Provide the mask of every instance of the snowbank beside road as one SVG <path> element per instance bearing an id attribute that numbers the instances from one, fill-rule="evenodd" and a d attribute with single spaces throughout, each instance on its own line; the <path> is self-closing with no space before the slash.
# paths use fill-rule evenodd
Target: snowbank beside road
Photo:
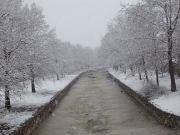
<path id="1" fill-rule="evenodd" d="M 180 83 L 180 78 L 176 78 L 177 90 L 179 91 L 175 92 L 171 92 L 170 89 L 170 81 L 169 76 L 168 74 L 164 74 L 164 77 L 160 77 L 159 79 L 160 83 L 160 86 L 163 86 L 167 88 L 166 90 L 165 88 L 166 94 L 165 95 L 161 95 L 155 99 L 149 101 L 157 107 L 166 112 L 180 116 L 180 86 L 179 81 Z M 141 80 L 139 80 L 139 78 L 138 74 L 135 74 L 135 76 L 132 76 L 129 70 L 125 75 L 123 72 L 117 71 L 110 69 L 109 68 L 109 73 L 111 74 L 125 84 L 138 93 L 142 94 L 143 96 L 143 89 L 142 89 L 145 84 L 145 81 Z M 155 75 L 152 74 L 150 78 L 151 81 L 155 82 Z"/>

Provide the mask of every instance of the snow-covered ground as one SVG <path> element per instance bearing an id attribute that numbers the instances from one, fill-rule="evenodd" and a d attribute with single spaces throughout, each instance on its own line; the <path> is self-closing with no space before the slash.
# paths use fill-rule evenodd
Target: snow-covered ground
<path id="1" fill-rule="evenodd" d="M 54 79 L 52 79 L 44 80 L 41 85 L 37 86 L 36 87 L 36 93 L 33 93 L 32 94 L 30 84 L 28 87 L 25 93 L 25 94 L 22 95 L 21 98 L 14 98 L 11 102 L 12 109 L 9 112 L 8 110 L 4 108 L 4 102 L 1 101 L 0 104 L 0 134 L 4 134 L 7 135 L 11 132 L 15 130 L 20 124 L 25 122 L 28 119 L 36 112 L 39 107 L 44 105 L 48 102 L 49 102 L 52 97 L 59 91 L 66 87 L 74 78 L 78 76 L 81 72 L 77 72 L 75 73 L 70 75 L 66 75 L 66 77 L 64 78 L 62 78 L 58 81 Z M 2 130 L 2 129 L 6 129 L 7 130 Z"/>
<path id="2" fill-rule="evenodd" d="M 164 87 L 164 90 L 166 94 L 160 96 L 154 99 L 150 100 L 151 103 L 162 110 L 170 113 L 173 114 L 180 116 L 180 78 L 176 77 L 177 91 L 178 92 L 171 92 L 170 89 L 170 81 L 169 74 L 164 74 L 163 78 L 160 74 L 159 80 L 160 82 L 160 86 Z M 131 88 L 138 93 L 142 94 L 143 96 L 143 89 L 142 89 L 146 84 L 144 80 L 139 80 L 139 78 L 138 74 L 135 74 L 134 78 L 128 70 L 126 74 L 122 73 L 124 72 L 116 71 L 110 68 L 109 71 L 113 76 L 117 78 L 122 82 Z M 152 73 L 150 77 L 150 80 L 153 82 L 155 82 L 155 75 Z M 142 77 L 144 77 L 143 74 Z"/>

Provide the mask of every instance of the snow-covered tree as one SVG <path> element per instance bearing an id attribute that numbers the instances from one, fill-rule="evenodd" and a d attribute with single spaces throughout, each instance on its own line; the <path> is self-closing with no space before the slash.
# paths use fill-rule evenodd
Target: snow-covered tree
<path id="1" fill-rule="evenodd" d="M 21 0 L 1 0 L 0 3 L 0 9 L 1 13 L 0 18 L 0 59 L 0 73 L 1 78 L 0 80 L 1 86 L 3 86 L 5 90 L 5 105 L 6 109 L 11 107 L 10 102 L 10 97 L 9 92 L 11 91 L 16 93 L 20 90 L 14 87 L 20 86 L 21 82 L 26 79 L 26 75 L 24 70 L 25 68 L 24 62 L 22 59 L 23 50 L 27 49 L 26 48 L 26 43 L 24 40 L 24 34 L 26 33 L 27 27 L 24 27 L 20 24 L 27 23 L 25 19 L 23 15 L 24 15 Z"/>
<path id="2" fill-rule="evenodd" d="M 158 75 L 160 71 L 163 72 L 162 70 L 165 63 L 168 61 L 169 71 L 171 83 L 171 91 L 176 91 L 176 87 L 174 75 L 174 71 L 173 60 L 178 61 L 179 49 L 178 45 L 179 37 L 178 35 L 179 31 L 180 0 L 158 0 L 160 1 L 152 0 L 143 0 L 135 5 L 123 5 L 120 12 L 114 20 L 108 27 L 108 31 L 106 35 L 102 38 L 101 55 L 103 49 L 107 50 L 111 50 L 112 52 L 109 56 L 115 61 L 117 60 L 117 56 L 119 57 L 118 62 L 120 64 L 122 63 L 126 65 L 125 67 L 129 67 L 134 73 L 134 69 L 137 69 L 139 73 L 141 80 L 141 72 L 143 71 L 145 75 L 146 80 L 149 81 L 148 70 L 154 70 L 156 74 L 157 85 L 159 85 Z M 117 53 L 118 55 L 114 56 L 112 56 Z M 100 56 L 103 57 L 103 55 Z"/>

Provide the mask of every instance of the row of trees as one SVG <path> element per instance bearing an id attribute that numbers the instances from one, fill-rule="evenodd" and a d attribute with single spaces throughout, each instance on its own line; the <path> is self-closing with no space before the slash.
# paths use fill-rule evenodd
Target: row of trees
<path id="1" fill-rule="evenodd" d="M 133 76 L 134 72 L 139 72 L 139 79 L 142 79 L 141 73 L 144 72 L 147 83 L 149 81 L 148 72 L 151 71 L 155 71 L 156 75 L 156 81 L 159 86 L 159 79 L 158 77 L 159 73 L 163 73 L 164 68 L 167 66 L 169 71 L 171 84 L 171 91 L 173 92 L 177 91 L 176 87 L 174 71 L 174 64 L 179 66 L 180 60 L 180 51 L 179 53 L 180 47 L 179 43 L 180 41 L 179 35 L 180 33 L 180 19 L 179 21 L 180 13 L 180 0 L 143 0 L 134 5 L 123 5 L 121 10 L 117 16 L 108 26 L 108 31 L 102 40 L 102 44 L 99 50 L 100 58 L 101 63 L 108 65 L 117 65 L 126 72 L 126 68 L 130 68 Z"/>
<path id="2" fill-rule="evenodd" d="M 21 0 L 0 0 L 0 64 L 0 91 L 1 97 L 5 97 L 5 108 L 11 108 L 10 99 L 10 95 L 21 95 L 22 91 L 24 88 L 27 81 L 30 80 L 32 87 L 32 92 L 36 92 L 35 87 L 35 80 L 41 78 L 56 76 L 59 81 L 59 75 L 79 70 L 85 67 L 94 66 L 97 64 L 92 58 L 97 56 L 94 50 L 88 47 L 84 48 L 80 45 L 73 45 L 68 42 L 61 42 L 56 36 L 55 29 L 50 29 L 45 20 L 42 9 L 35 4 L 34 3 L 30 6 L 23 4 Z"/>

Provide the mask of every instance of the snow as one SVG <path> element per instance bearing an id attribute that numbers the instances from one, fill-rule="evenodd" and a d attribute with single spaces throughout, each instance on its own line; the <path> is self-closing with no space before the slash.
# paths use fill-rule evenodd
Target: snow
<path id="1" fill-rule="evenodd" d="M 32 117 L 33 111 L 31 112 L 25 112 L 27 111 L 23 112 L 9 112 L 6 110 L 4 110 L 4 115 L 1 115 L 1 120 L 0 122 L 2 123 L 6 123 L 6 127 L 7 126 L 11 128 L 8 130 L 3 130 L 2 133 L 7 134 L 7 135 L 12 132 L 18 127 L 21 125 L 19 124 L 26 122 L 24 121 Z"/>
<path id="2" fill-rule="evenodd" d="M 52 95 L 55 95 L 58 91 L 62 90 L 65 86 L 69 84 L 69 82 L 73 80 L 77 75 L 66 75 L 66 77 L 61 79 L 60 81 L 52 80 L 54 79 L 48 80 L 43 81 L 41 85 L 40 86 L 36 86 L 36 93 L 33 93 L 32 94 L 30 84 L 29 86 L 26 94 L 24 95 L 23 96 L 21 100 L 16 99 L 11 103 L 13 107 L 14 106 L 20 106 L 18 107 L 27 106 L 34 106 L 38 107 L 42 105 L 43 104 L 47 103 L 52 97 Z"/>
<path id="3" fill-rule="evenodd" d="M 139 92 L 140 92 L 141 88 L 143 85 L 144 84 L 143 81 L 139 80 L 138 76 L 136 73 L 134 77 L 131 76 L 130 71 L 126 71 L 128 72 L 125 74 L 123 72 L 117 71 L 110 69 L 109 70 L 109 71 L 113 76 L 117 78 L 122 82 L 134 90 L 134 91 Z"/>
<path id="4" fill-rule="evenodd" d="M 16 129 L 20 124 L 24 123 L 27 119 L 31 118 L 34 113 L 36 112 L 39 107 L 44 105 L 51 100 L 52 97 L 59 91 L 60 91 L 68 85 L 74 78 L 78 76 L 81 72 L 77 72 L 75 73 L 70 75 L 66 75 L 66 77 L 64 78 L 62 78 L 58 81 L 54 79 L 51 79 L 43 80 L 41 85 L 37 86 L 36 84 L 36 93 L 32 93 L 31 90 L 30 84 L 28 85 L 27 90 L 23 96 L 22 95 L 21 99 L 17 97 L 12 100 L 11 101 L 12 110 L 8 111 L 8 110 L 4 108 L 4 102 L 1 101 L 0 104 L 0 128 L 4 125 L 7 127 L 11 128 L 7 130 L 0 131 L 0 133 L 7 135 Z"/>
<path id="5" fill-rule="evenodd" d="M 170 81 L 169 74 L 165 73 L 163 77 L 161 75 L 159 78 L 160 86 L 162 86 L 166 88 L 164 89 L 166 94 L 160 96 L 155 99 L 150 100 L 149 102 L 150 102 L 158 108 L 164 111 L 175 115 L 180 116 L 180 83 L 180 78 L 176 77 L 177 91 L 178 92 L 171 92 L 170 89 Z M 142 95 L 143 95 L 142 87 L 146 84 L 144 80 L 145 80 L 144 78 L 141 80 L 139 80 L 138 75 L 139 74 L 135 74 L 135 76 L 132 76 L 129 70 L 128 70 L 126 74 L 122 72 L 118 71 L 116 71 L 110 68 L 109 70 L 108 68 L 109 73 L 111 74 L 122 82 L 128 86 L 133 90 Z M 155 82 L 155 75 L 152 73 L 151 72 L 150 80 L 154 82 Z M 145 76 L 143 74 L 142 77 L 144 77 Z"/>
<path id="6" fill-rule="evenodd" d="M 168 112 L 172 114 L 174 114 L 180 116 L 180 92 L 176 93 L 172 93 L 168 95 L 164 95 L 160 97 L 157 99 L 152 100 L 151 103 L 156 105 L 156 106 L 164 111 Z"/>

